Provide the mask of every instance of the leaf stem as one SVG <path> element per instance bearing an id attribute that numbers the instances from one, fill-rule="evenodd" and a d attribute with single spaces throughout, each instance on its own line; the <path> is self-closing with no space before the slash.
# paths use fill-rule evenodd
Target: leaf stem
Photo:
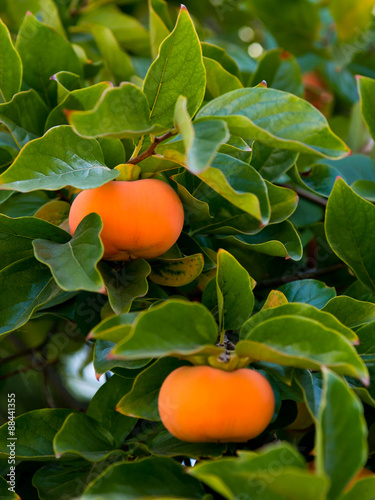
<path id="1" fill-rule="evenodd" d="M 137 164 L 143 160 L 153 155 L 156 148 L 160 143 L 166 140 L 175 135 L 176 135 L 177 131 L 173 128 L 172 130 L 159 137 L 155 137 L 154 141 L 151 144 L 146 151 L 138 155 L 137 155 L 140 149 L 139 144 L 138 145 L 134 153 L 133 152 L 134 157 L 131 158 L 126 162 L 132 164 Z"/>

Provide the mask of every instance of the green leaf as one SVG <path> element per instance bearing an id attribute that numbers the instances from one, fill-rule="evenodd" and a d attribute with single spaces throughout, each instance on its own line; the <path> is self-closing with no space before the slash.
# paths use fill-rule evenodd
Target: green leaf
<path id="1" fill-rule="evenodd" d="M 354 343 L 358 340 L 358 336 L 351 330 L 336 319 L 334 315 L 319 310 L 309 304 L 289 303 L 267 309 L 263 309 L 248 320 L 241 329 L 240 338 L 245 339 L 251 336 L 251 332 L 256 326 L 269 319 L 284 316 L 289 316 L 309 318 L 320 323 L 324 326 L 339 333 Z"/>
<path id="2" fill-rule="evenodd" d="M 344 295 L 332 298 L 324 307 L 323 310 L 335 316 L 343 324 L 350 328 L 356 328 L 371 322 L 375 320 L 375 304 L 371 303 L 372 302 L 360 301 Z"/>
<path id="3" fill-rule="evenodd" d="M 18 328 L 25 324 L 30 318 L 34 311 L 58 295 L 61 291 L 54 281 L 48 268 L 38 262 L 32 257 L 28 257 L 11 264 L 0 272 L 0 301 L 1 305 L 0 316 L 0 334 L 9 332 Z M 17 282 L 17 288 L 13 285 Z"/>
<path id="4" fill-rule="evenodd" d="M 255 86 L 263 81 L 266 81 L 268 87 L 274 88 L 283 91 L 289 92 L 303 98 L 304 91 L 303 87 L 301 71 L 297 61 L 293 55 L 281 48 L 266 51 L 259 60 L 257 67 L 251 78 L 251 86 Z"/>
<path id="5" fill-rule="evenodd" d="M 3 500 L 21 500 L 19 496 L 15 493 L 13 493 L 10 489 L 9 491 L 10 485 L 7 480 L 0 476 L 0 499 Z"/>
<path id="6" fill-rule="evenodd" d="M 22 80 L 22 65 L 20 57 L 13 45 L 11 37 L 7 27 L 0 18 L 0 45 L 2 48 L 0 58 L 0 102 L 11 100 L 14 94 L 18 93 L 20 89 Z"/>
<path id="7" fill-rule="evenodd" d="M 355 482 L 355 483 L 350 489 L 342 498 L 342 500 L 355 500 L 359 499 L 364 500 L 374 500 L 375 482 L 375 477 L 368 477 Z"/>
<path id="8" fill-rule="evenodd" d="M 368 30 L 371 24 L 372 18 L 372 13 L 374 5 L 372 0 L 363 0 L 359 3 L 354 0 L 331 0 L 329 6 L 332 16 L 334 19 L 339 40 L 347 42 L 350 41 L 355 40 L 359 33 L 365 34 L 366 30 Z"/>
<path id="9" fill-rule="evenodd" d="M 128 393 L 131 389 L 133 384 L 133 379 L 129 379 L 116 375 L 112 375 L 98 390 L 90 402 L 87 412 L 88 416 L 93 418 L 111 433 L 115 441 L 115 446 L 120 447 L 126 437 L 133 428 L 137 421 L 136 419 L 130 418 L 123 415 L 116 411 L 116 405 L 123 395 Z"/>
<path id="10" fill-rule="evenodd" d="M 293 151 L 270 147 L 255 140 L 252 147 L 252 152 L 251 165 L 261 174 L 263 178 L 271 182 L 276 180 L 283 174 L 289 170 L 296 162 L 299 154 Z"/>
<path id="11" fill-rule="evenodd" d="M 276 39 L 280 46 L 298 55 L 314 50 L 314 42 L 318 38 L 320 26 L 319 5 L 308 0 L 286 0 L 281 10 L 278 0 L 251 0 L 249 3 L 253 14 L 261 20 Z M 287 25 L 288 29 L 284 29 Z"/>
<path id="12" fill-rule="evenodd" d="M 206 484 L 215 491 L 228 500 L 235 500 L 243 497 L 260 500 L 277 500 L 305 498 L 311 500 L 324 500 L 328 484 L 324 477 L 316 477 L 306 471 L 303 457 L 289 443 L 279 443 L 261 448 L 261 452 L 245 451 L 237 452 L 240 457 L 230 457 L 198 463 L 194 467 L 189 469 L 189 473 Z M 277 473 L 271 473 L 274 469 L 277 463 Z"/>
<path id="13" fill-rule="evenodd" d="M 43 135 L 44 129 L 44 124 L 49 111 L 46 105 L 37 92 L 32 89 L 30 90 L 16 94 L 10 102 L 6 103 L 0 104 L 0 121 L 6 125 L 11 132 L 18 146 L 21 148 L 29 141 Z"/>
<path id="14" fill-rule="evenodd" d="M 202 122 L 191 123 L 190 116 L 187 109 L 187 99 L 180 95 L 176 103 L 175 114 L 175 123 L 181 134 L 184 142 L 186 158 L 185 160 L 186 166 L 192 173 L 197 174 L 201 173 L 209 167 L 217 152 L 221 144 L 225 143 L 230 137 L 227 125 L 224 121 L 217 120 Z"/>
<path id="15" fill-rule="evenodd" d="M 235 90 L 219 97 L 205 105 L 198 113 L 198 118 L 212 119 L 213 117 L 224 119 L 227 123 L 232 134 L 237 135 L 245 139 L 253 139 L 272 147 L 307 153 L 314 153 L 320 156 L 336 159 L 345 156 L 349 151 L 347 147 L 330 129 L 324 116 L 308 102 L 296 96 L 277 90 L 259 87 Z"/>
<path id="16" fill-rule="evenodd" d="M 57 459 L 66 454 L 72 454 L 81 456 L 87 460 L 92 461 L 101 460 L 113 451 L 115 447 L 113 436 L 105 427 L 92 418 L 82 413 L 72 413 L 66 419 L 60 429 L 55 435 L 53 441 L 53 446 Z"/>
<path id="17" fill-rule="evenodd" d="M 131 78 L 135 73 L 131 60 L 127 53 L 122 50 L 112 31 L 107 27 L 97 24 L 92 26 L 91 31 L 94 37 L 95 42 L 101 54 L 102 58 L 105 62 L 110 72 L 113 76 L 115 84 L 119 84 L 124 81 L 130 81 Z"/>
<path id="18" fill-rule="evenodd" d="M 107 82 L 103 82 L 81 89 L 74 90 L 68 93 L 58 106 L 53 109 L 49 115 L 45 124 L 45 129 L 46 131 L 51 128 L 60 125 L 64 125 L 68 123 L 66 116 L 65 111 L 70 110 L 78 110 L 82 111 L 91 110 L 97 103 L 105 90 L 113 87 Z"/>
<path id="19" fill-rule="evenodd" d="M 114 356 L 123 359 L 137 359 L 175 355 L 181 357 L 199 353 L 203 351 L 211 353 L 222 351 L 214 345 L 217 339 L 217 325 L 209 311 L 201 304 L 193 302 L 187 302 L 175 299 L 170 299 L 165 302 L 141 313 L 132 328 L 130 335 L 122 342 L 117 345 L 113 352 Z"/>
<path id="20" fill-rule="evenodd" d="M 93 328 L 90 333 L 88 338 L 106 340 L 110 342 L 117 342 L 124 339 L 128 334 L 130 332 L 132 323 L 134 322 L 138 314 L 139 313 L 124 313 L 120 314 L 117 314 L 104 319 Z"/>
<path id="21" fill-rule="evenodd" d="M 276 363 L 286 366 L 293 366 L 299 368 L 318 369 L 326 365 L 341 374 L 353 376 L 367 382 L 368 378 L 368 372 L 366 367 L 347 338 L 340 333 L 325 326 L 313 319 L 291 315 L 268 319 L 257 325 L 247 334 L 247 339 L 239 342 L 236 347 L 236 351 L 239 356 L 248 356 L 253 359 Z"/>
<path id="22" fill-rule="evenodd" d="M 105 285 L 97 268 L 97 264 L 103 255 L 104 248 L 99 236 L 103 226 L 100 216 L 95 213 L 91 213 L 84 218 L 78 226 L 71 240 L 65 243 L 57 243 L 43 239 L 38 239 L 34 240 L 33 244 L 35 256 L 41 263 L 45 264 L 49 267 L 54 278 L 59 287 L 66 291 L 86 290 L 93 292 L 100 292 Z"/>
<path id="23" fill-rule="evenodd" d="M 122 268 L 116 271 L 108 263 L 102 262 L 99 265 L 99 269 L 107 289 L 109 301 L 113 311 L 117 314 L 125 313 L 129 311 L 135 298 L 142 297 L 147 294 L 148 288 L 147 278 L 151 271 L 150 265 L 142 259 L 126 262 Z"/>
<path id="24" fill-rule="evenodd" d="M 204 258 L 202 254 L 197 254 L 177 259 L 160 259 L 157 261 L 152 263 L 152 270 L 150 276 L 151 281 L 159 285 L 177 287 L 184 286 L 192 282 L 202 273 L 204 265 Z"/>
<path id="25" fill-rule="evenodd" d="M 228 71 L 217 61 L 208 57 L 203 57 L 203 60 L 206 71 L 207 86 L 207 90 L 209 91 L 213 98 L 215 98 L 230 91 L 238 89 L 243 88 L 243 86 L 239 78 Z"/>
<path id="26" fill-rule="evenodd" d="M 182 6 L 174 29 L 161 45 L 158 57 L 153 63 L 149 69 L 144 82 L 144 91 L 150 105 L 150 119 L 152 124 L 160 124 L 167 129 L 173 125 L 173 119 L 174 107 L 180 94 L 185 96 L 187 100 L 187 109 L 190 116 L 194 115 L 199 108 L 203 100 L 205 89 L 205 71 L 202 59 L 202 52 L 199 40 L 193 24 L 186 7 Z"/>
<path id="27" fill-rule="evenodd" d="M 373 249 L 375 242 L 375 208 L 372 203 L 366 201 L 356 194 L 342 179 L 338 179 L 333 189 L 327 205 L 325 224 L 325 228 L 328 242 L 333 250 L 346 264 L 352 268 L 359 280 L 373 292 L 375 292 L 375 260 L 373 257 Z"/>
<path id="28" fill-rule="evenodd" d="M 321 474 L 325 473 L 330 479 L 331 483 L 327 498 L 329 500 L 337 499 L 344 488 L 366 462 L 368 449 L 367 442 L 367 427 L 363 412 L 363 407 L 358 398 L 343 379 L 325 368 L 323 372 L 323 391 L 322 400 L 316 426 L 316 454 L 317 472 Z"/>
<path id="29" fill-rule="evenodd" d="M 61 71 L 50 77 L 50 80 L 55 83 L 57 98 L 57 104 L 60 104 L 67 96 L 71 92 L 76 89 L 80 88 L 80 76 L 76 74 L 69 72 L 65 71 Z"/>
<path id="30" fill-rule="evenodd" d="M 199 174 L 199 178 L 207 184 L 214 190 L 236 207 L 250 215 L 258 221 L 264 224 L 268 222 L 270 215 L 270 208 L 267 193 L 267 188 L 265 182 L 255 169 L 243 162 L 226 155 L 220 153 L 217 154 L 211 167 Z"/>
<path id="31" fill-rule="evenodd" d="M 299 204 L 299 200 L 297 194 L 292 190 L 284 187 L 278 186 L 266 180 L 266 184 L 270 203 L 271 207 L 271 214 L 270 223 L 273 224 L 285 221 L 288 218 L 293 214 Z"/>
<path id="32" fill-rule="evenodd" d="M 84 495 L 81 500 L 96 498 L 95 495 L 106 496 L 112 494 L 123 495 L 129 500 L 139 498 L 160 496 L 158 497 L 193 498 L 202 498 L 203 493 L 203 489 L 199 482 L 185 473 L 183 467 L 170 458 L 158 458 L 152 457 L 132 462 L 116 464 L 108 468 L 102 473 L 98 479 L 93 481 L 87 488 Z"/>
<path id="33" fill-rule="evenodd" d="M 375 84 L 375 80 L 367 77 L 361 76 L 358 81 L 358 85 L 360 96 L 361 109 L 362 115 L 367 126 L 373 139 L 375 138 L 375 120 L 371 110 L 373 110 L 375 106 L 374 92 Z"/>
<path id="34" fill-rule="evenodd" d="M 217 263 L 216 286 L 220 325 L 220 331 L 233 330 L 240 328 L 250 315 L 254 306 L 253 281 L 248 273 L 231 254 L 221 248 L 217 255 L 218 259 Z"/>
<path id="35" fill-rule="evenodd" d="M 141 368 L 147 365 L 150 361 L 150 359 L 131 360 L 127 361 L 127 360 L 108 359 L 109 354 L 111 353 L 116 344 L 111 341 L 101 340 L 97 340 L 95 344 L 93 360 L 97 380 L 99 380 L 101 375 L 116 368 L 135 369 Z M 122 329 L 118 328 L 116 333 L 118 336 L 122 335 L 121 340 L 125 339 L 131 330 L 129 327 L 129 320 L 122 327 Z"/>
<path id="36" fill-rule="evenodd" d="M 52 103 L 52 93 L 53 85 L 50 81 L 50 77 L 62 70 L 74 73 L 82 76 L 82 71 L 81 64 L 74 50 L 69 42 L 54 29 L 40 22 L 31 14 L 27 14 L 20 28 L 16 43 L 16 48 L 22 60 L 23 68 L 23 80 L 29 87 L 38 91 L 49 105 Z M 34 63 L 38 60 L 38 64 Z"/>
<path id="37" fill-rule="evenodd" d="M 170 33 L 169 27 L 171 22 L 170 20 L 167 3 L 163 0 L 149 0 L 149 20 L 150 28 L 151 48 L 152 58 L 156 60 L 160 46 L 163 41 Z"/>
<path id="38" fill-rule="evenodd" d="M 336 296 L 336 292 L 333 287 L 329 287 L 323 282 L 311 279 L 306 279 L 287 283 L 278 289 L 288 298 L 288 302 L 298 302 L 312 305 L 319 309 L 323 308 L 329 300 Z"/>
<path id="39" fill-rule="evenodd" d="M 296 261 L 301 259 L 303 250 L 301 241 L 299 236 L 292 224 L 288 220 L 279 224 L 267 226 L 258 233 L 254 235 L 242 235 L 219 237 L 218 240 L 224 246 L 234 246 L 248 252 L 249 250 L 273 256 L 279 257 L 290 258 Z"/>
<path id="40" fill-rule="evenodd" d="M 47 460 L 54 459 L 55 455 L 52 444 L 53 438 L 71 412 L 69 409 L 41 409 L 28 412 L 16 417 L 15 422 L 17 431 L 16 454 L 16 458 L 23 460 Z M 9 455 L 8 440 L 8 422 L 0 427 L 0 452 Z"/>
<path id="41" fill-rule="evenodd" d="M 135 379 L 132 388 L 121 398 L 116 407 L 117 411 L 130 417 L 141 418 L 154 421 L 160 421 L 158 406 L 158 397 L 161 386 L 167 376 L 173 371 L 186 363 L 176 359 L 168 357 L 164 358 L 158 360 L 139 374 Z"/>
<path id="42" fill-rule="evenodd" d="M 148 32 L 138 19 L 130 15 L 124 13 L 120 8 L 113 4 L 108 5 L 104 5 L 91 9 L 86 9 L 79 17 L 78 25 L 74 29 L 75 33 L 91 31 L 90 25 L 97 24 L 107 27 L 112 31 L 121 47 L 139 55 L 148 56 L 150 42 Z"/>
<path id="43" fill-rule="evenodd" d="M 5 199 L 1 205 L 1 212 L 9 217 L 15 218 L 27 216 L 34 216 L 37 211 L 50 200 L 49 195 L 44 191 L 38 190 L 31 193 L 16 193 L 12 190 L 4 191 L 0 191 L 0 195 L 9 194 L 12 196 L 6 196 Z"/>
<path id="44" fill-rule="evenodd" d="M 48 202 L 41 207 L 35 212 L 34 217 L 47 221 L 56 226 L 58 226 L 68 218 L 70 209 L 70 205 L 68 202 L 59 200 L 53 200 Z"/>
<path id="45" fill-rule="evenodd" d="M 148 133 L 157 133 L 165 129 L 157 124 L 150 124 L 149 117 L 149 109 L 147 99 L 143 93 L 136 85 L 129 83 L 123 83 L 118 87 L 109 89 L 105 91 L 95 107 L 90 111 L 73 111 L 68 116 L 68 121 L 72 125 L 75 132 L 84 137 L 104 137 L 108 136 L 122 138 L 126 137 L 131 138 L 136 138 Z"/>
<path id="46" fill-rule="evenodd" d="M 97 141 L 79 138 L 69 126 L 63 125 L 50 130 L 41 138 L 30 142 L 24 147 L 15 161 L 0 177 L 0 189 L 13 189 L 23 192 L 34 191 L 38 189 L 56 190 L 69 185 L 81 189 L 87 189 L 97 187 L 117 177 L 118 171 L 109 169 L 105 166 L 102 151 Z"/>
<path id="47" fill-rule="evenodd" d="M 147 448 L 152 454 L 157 456 L 176 457 L 183 456 L 191 458 L 201 459 L 203 457 L 217 458 L 222 456 L 222 454 L 227 450 L 227 443 L 190 443 L 182 441 L 172 436 L 169 432 L 164 430 L 165 431 L 158 432 L 154 438 L 151 441 L 147 440 L 146 444 Z"/>
<path id="48" fill-rule="evenodd" d="M 217 45 L 210 43 L 205 42 L 201 42 L 203 56 L 214 60 L 220 63 L 221 66 L 229 72 L 238 77 L 241 76 L 239 68 L 237 63 L 233 57 L 229 55 L 227 51 L 223 48 Z"/>

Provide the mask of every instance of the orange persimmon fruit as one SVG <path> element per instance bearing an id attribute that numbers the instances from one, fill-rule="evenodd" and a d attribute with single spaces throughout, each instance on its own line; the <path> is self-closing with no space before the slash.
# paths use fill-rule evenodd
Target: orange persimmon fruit
<path id="1" fill-rule="evenodd" d="M 171 434 L 181 440 L 189 442 L 244 442 L 257 436 L 263 432 L 270 422 L 274 413 L 275 401 L 273 390 L 267 379 L 260 373 L 250 369 L 244 368 L 229 372 L 207 366 L 183 366 L 170 373 L 163 383 L 159 395 L 158 404 L 160 417 L 164 425 Z"/>
<path id="2" fill-rule="evenodd" d="M 79 193 L 72 204 L 69 216 L 69 225 L 72 235 L 81 221 L 87 215 L 94 212 L 101 216 L 103 223 L 103 228 L 100 235 L 104 246 L 104 259 L 115 261 L 124 261 L 139 258 L 148 259 L 158 257 L 170 249 L 177 240 L 182 230 L 184 219 L 184 213 L 181 201 L 173 189 L 165 182 L 155 179 L 143 179 L 132 181 L 111 181 L 97 188 L 85 190 Z"/>

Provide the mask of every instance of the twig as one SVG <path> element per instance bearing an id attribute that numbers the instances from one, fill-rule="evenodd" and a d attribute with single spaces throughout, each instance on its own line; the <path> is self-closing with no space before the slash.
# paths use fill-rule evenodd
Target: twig
<path id="1" fill-rule="evenodd" d="M 315 194 L 305 190 L 298 187 L 295 187 L 288 184 L 281 184 L 281 186 L 295 191 L 299 196 L 303 198 L 321 206 L 325 208 L 327 204 L 327 200 Z"/>
<path id="2" fill-rule="evenodd" d="M 7 373 L 1 376 L 0 377 L 0 381 L 4 380 L 25 372 L 34 370 L 37 371 L 34 367 L 30 366 L 26 366 L 24 367 Z M 59 360 L 55 360 L 53 361 L 48 363 L 46 366 L 51 366 L 57 363 L 58 361 Z"/>
<path id="3" fill-rule="evenodd" d="M 47 344 L 49 340 L 48 336 L 41 344 L 35 347 L 24 349 L 24 350 L 4 358 L 0 359 L 0 366 L 15 360 L 16 359 L 29 355 L 29 354 L 32 355 L 44 349 L 44 348 Z"/>
<path id="4" fill-rule="evenodd" d="M 338 263 L 324 268 L 301 272 L 293 274 L 272 279 L 265 280 L 261 281 L 257 284 L 256 289 L 263 288 L 271 288 L 283 285 L 283 284 L 304 279 L 313 279 L 324 275 L 329 274 L 347 267 L 343 262 Z"/>
<path id="5" fill-rule="evenodd" d="M 172 130 L 159 137 L 155 137 L 154 141 L 152 143 L 148 148 L 148 149 L 139 155 L 133 158 L 129 159 L 127 163 L 132 164 L 137 164 L 143 160 L 153 155 L 154 151 L 159 144 L 164 141 L 175 135 L 176 135 L 177 131 Z"/>

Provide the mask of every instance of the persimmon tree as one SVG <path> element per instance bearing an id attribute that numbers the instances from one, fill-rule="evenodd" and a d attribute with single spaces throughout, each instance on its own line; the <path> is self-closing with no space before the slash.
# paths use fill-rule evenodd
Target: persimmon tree
<path id="1" fill-rule="evenodd" d="M 287 0 L 228 0 L 188 3 L 187 7 L 162 0 L 4 0 L 0 2 L 0 442 L 0 498 L 24 500 L 174 498 L 365 500 L 374 499 L 375 472 L 375 156 L 375 71 L 372 2 L 365 0 Z M 272 388 L 266 407 L 274 413 L 266 429 L 246 442 L 185 442 L 170 434 L 161 421 L 158 406 L 159 390 L 172 371 L 195 365 L 230 372 L 242 369 L 229 379 L 218 375 L 211 381 L 221 406 L 202 405 L 184 382 L 180 388 L 194 407 L 195 435 L 212 436 L 207 427 L 215 419 L 215 433 L 234 419 L 242 424 L 242 408 L 260 411 L 247 390 L 238 391 L 242 370 L 256 370 L 256 379 Z M 116 257 L 127 250 L 127 260 L 103 258 L 109 229 L 118 236 L 134 230 L 165 234 L 158 216 L 166 191 L 184 211 L 184 226 L 173 233 L 174 246 L 145 260 L 126 248 L 115 248 Z M 159 193 L 138 191 L 137 206 L 155 206 L 154 212 L 135 222 L 135 207 L 120 212 L 111 193 L 102 197 L 96 213 L 91 204 L 70 232 L 69 209 L 82 191 L 100 188 L 108 183 L 137 182 L 155 178 L 166 188 Z M 170 392 L 162 393 L 170 430 L 174 427 Z M 225 436 L 253 436 L 252 432 L 227 429 Z M 84 372 L 96 374 L 88 388 Z M 270 416 L 256 418 L 263 430 Z M 204 368 L 193 373 L 208 374 L 213 370 Z"/>

